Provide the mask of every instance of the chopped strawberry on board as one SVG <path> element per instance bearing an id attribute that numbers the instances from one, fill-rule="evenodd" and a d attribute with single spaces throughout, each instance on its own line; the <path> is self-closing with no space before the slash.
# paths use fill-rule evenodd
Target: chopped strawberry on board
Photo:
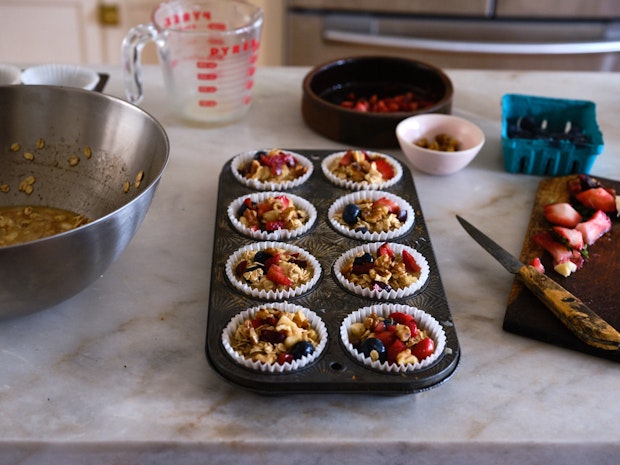
<path id="1" fill-rule="evenodd" d="M 575 196 L 576 199 L 585 206 L 594 210 L 601 210 L 605 212 L 616 212 L 616 203 L 615 194 L 602 187 L 593 188 L 582 191 Z"/>
<path id="2" fill-rule="evenodd" d="M 580 251 L 584 248 L 584 241 L 583 234 L 579 230 L 575 229 L 566 228 L 561 226 L 553 226 L 552 229 L 553 232 L 556 236 L 562 243 L 575 250 Z"/>
<path id="3" fill-rule="evenodd" d="M 545 274 L 545 270 L 544 266 L 541 261 L 539 257 L 534 257 L 530 262 L 530 266 L 534 267 L 536 270 L 543 274 Z"/>
<path id="4" fill-rule="evenodd" d="M 573 263 L 579 268 L 583 265 L 584 259 L 578 251 L 573 250 L 557 241 L 553 237 L 550 231 L 543 231 L 532 236 L 533 241 L 552 255 L 554 267 L 569 261 Z"/>
<path id="5" fill-rule="evenodd" d="M 573 228 L 584 219 L 582 216 L 570 203 L 562 202 L 549 204 L 544 206 L 544 217 L 552 224 L 569 228 Z"/>
<path id="6" fill-rule="evenodd" d="M 575 226 L 575 228 L 582 233 L 585 244 L 591 245 L 612 228 L 612 223 L 609 217 L 602 210 L 598 210 L 590 219 Z"/>

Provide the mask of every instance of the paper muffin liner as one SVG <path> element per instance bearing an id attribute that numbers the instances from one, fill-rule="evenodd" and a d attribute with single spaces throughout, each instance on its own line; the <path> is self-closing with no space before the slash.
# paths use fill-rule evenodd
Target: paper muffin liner
<path id="1" fill-rule="evenodd" d="M 226 352 L 235 362 L 248 368 L 265 372 L 276 373 L 283 373 L 298 370 L 307 366 L 317 360 L 324 350 L 327 344 L 328 334 L 326 326 L 320 317 L 314 312 L 307 308 L 285 302 L 275 302 L 250 308 L 234 316 L 230 321 L 223 331 L 221 340 Z M 319 343 L 312 354 L 283 364 L 254 361 L 247 359 L 241 354 L 233 349 L 231 343 L 231 339 L 239 325 L 243 324 L 244 320 L 253 318 L 256 313 L 262 308 L 272 308 L 292 313 L 302 311 L 308 320 L 309 324 L 317 333 L 319 337 Z"/>
<path id="2" fill-rule="evenodd" d="M 340 256 L 334 264 L 333 268 L 334 274 L 341 285 L 350 292 L 364 297 L 385 300 L 392 300 L 407 297 L 412 295 L 422 288 L 428 279 L 430 273 L 430 269 L 427 261 L 424 256 L 414 249 L 405 245 L 396 243 L 388 243 L 395 255 L 401 255 L 403 250 L 407 250 L 412 256 L 421 269 L 418 280 L 406 288 L 386 290 L 365 288 L 348 280 L 341 272 L 342 267 L 346 264 L 353 261 L 355 257 L 364 253 L 370 253 L 376 256 L 377 251 L 384 242 L 364 244 L 349 250 Z"/>
<path id="3" fill-rule="evenodd" d="M 315 223 L 317 218 L 317 211 L 313 204 L 301 197 L 283 192 L 260 192 L 242 196 L 234 200 L 228 207 L 227 212 L 229 220 L 236 229 L 243 234 L 252 238 L 260 240 L 288 240 L 300 236 L 310 230 Z M 298 209 L 304 210 L 308 216 L 307 222 L 300 227 L 294 230 L 282 229 L 271 231 L 253 230 L 244 225 L 238 218 L 237 212 L 245 200 L 249 198 L 254 202 L 259 203 L 263 202 L 272 197 L 283 196 L 288 197 Z"/>
<path id="4" fill-rule="evenodd" d="M 365 151 L 371 155 L 378 155 L 386 159 L 392 166 L 394 170 L 394 174 L 393 178 L 387 181 L 379 183 L 370 183 L 365 181 L 361 182 L 356 182 L 346 179 L 339 178 L 333 174 L 329 168 L 334 161 L 340 159 L 347 151 L 342 151 L 331 154 L 322 160 L 321 167 L 322 171 L 326 178 L 332 183 L 340 187 L 351 190 L 378 190 L 390 187 L 399 182 L 403 174 L 403 170 L 401 165 L 397 160 L 390 156 L 379 152 Z"/>
<path id="5" fill-rule="evenodd" d="M 231 168 L 233 175 L 240 183 L 253 189 L 265 191 L 265 190 L 278 191 L 287 190 L 300 185 L 307 181 L 313 173 L 314 167 L 311 161 L 304 156 L 291 151 L 283 150 L 285 152 L 292 155 L 296 158 L 297 162 L 306 167 L 306 173 L 302 176 L 293 180 L 280 182 L 276 181 L 249 179 L 244 178 L 239 171 L 240 167 L 253 159 L 258 150 L 243 152 L 235 156 L 231 162 Z"/>
<path id="6" fill-rule="evenodd" d="M 396 373 L 403 372 L 410 372 L 423 369 L 430 366 L 435 362 L 444 354 L 446 347 L 446 336 L 443 328 L 439 322 L 429 314 L 415 307 L 398 304 L 386 304 L 388 303 L 369 306 L 357 310 L 348 315 L 343 321 L 340 328 L 340 334 L 341 340 L 346 348 L 355 359 L 366 366 L 379 370 Z M 413 316 L 419 329 L 425 330 L 430 338 L 434 340 L 435 346 L 434 353 L 421 361 L 411 364 L 400 364 L 377 361 L 372 361 L 370 357 L 365 357 L 363 353 L 354 348 L 349 339 L 349 329 L 352 324 L 358 322 L 363 322 L 365 318 L 374 313 L 379 316 L 386 317 L 393 312 L 402 312 Z"/>
<path id="7" fill-rule="evenodd" d="M 328 211 L 328 216 L 330 223 L 335 230 L 346 236 L 366 241 L 383 241 L 404 235 L 413 227 L 415 219 L 415 214 L 413 208 L 407 201 L 396 195 L 386 192 L 374 190 L 376 191 L 358 191 L 341 197 L 334 202 L 330 207 Z M 387 231 L 375 232 L 365 231 L 367 232 L 356 231 L 338 222 L 335 217 L 337 213 L 341 212 L 347 204 L 353 204 L 366 199 L 374 201 L 384 197 L 396 203 L 400 209 L 407 212 L 407 217 L 405 222 L 397 229 Z"/>
<path id="8" fill-rule="evenodd" d="M 321 266 L 317 259 L 304 249 L 300 247 L 282 242 L 266 241 L 249 244 L 239 249 L 230 256 L 226 263 L 225 272 L 229 281 L 236 289 L 249 296 L 264 300 L 283 300 L 302 295 L 314 287 L 318 282 L 321 276 Z M 313 274 L 309 281 L 297 287 L 291 289 L 273 290 L 256 289 L 238 279 L 235 275 L 234 271 L 241 258 L 246 251 L 257 252 L 269 248 L 277 248 L 286 250 L 291 253 L 298 253 L 301 258 L 307 260 L 307 266 L 313 270 Z"/>

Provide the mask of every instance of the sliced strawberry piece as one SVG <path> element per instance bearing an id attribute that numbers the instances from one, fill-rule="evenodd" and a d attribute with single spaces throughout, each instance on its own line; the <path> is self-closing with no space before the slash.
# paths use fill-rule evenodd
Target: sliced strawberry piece
<path id="1" fill-rule="evenodd" d="M 282 229 L 284 229 L 285 225 L 285 221 L 279 220 L 274 220 L 272 221 L 267 221 L 265 225 L 266 232 L 267 231 L 274 231 Z"/>
<path id="2" fill-rule="evenodd" d="M 381 157 L 377 157 L 374 161 L 376 168 L 382 175 L 384 179 L 392 179 L 395 175 L 393 167 L 386 158 Z"/>
<path id="3" fill-rule="evenodd" d="M 392 213 L 397 214 L 400 212 L 400 208 L 398 204 L 392 200 L 385 197 L 383 197 L 373 202 L 373 207 L 386 207 L 388 211 L 388 212 Z"/>
<path id="4" fill-rule="evenodd" d="M 545 205 L 544 210 L 544 217 L 552 224 L 569 228 L 573 228 L 584 219 L 581 215 L 573 206 L 568 203 L 554 203 L 552 204 Z"/>
<path id="5" fill-rule="evenodd" d="M 408 271 L 411 273 L 415 273 L 420 272 L 421 268 L 417 263 L 415 259 L 410 253 L 403 249 L 402 254 L 402 259 L 406 269 Z"/>
<path id="6" fill-rule="evenodd" d="M 354 160 L 353 151 L 349 150 L 345 152 L 345 154 L 340 158 L 339 163 L 339 164 L 343 166 L 347 166 L 351 164 Z"/>
<path id="7" fill-rule="evenodd" d="M 379 339 L 384 345 L 387 349 L 388 348 L 395 342 L 396 338 L 395 332 L 391 332 L 383 330 L 385 331 L 377 333 L 375 330 L 375 338 Z"/>
<path id="8" fill-rule="evenodd" d="M 552 255 L 554 267 L 571 260 L 579 269 L 583 264 L 584 259 L 578 251 L 573 250 L 557 241 L 553 237 L 550 231 L 543 231 L 543 232 L 532 235 L 532 240 Z"/>
<path id="9" fill-rule="evenodd" d="M 256 207 L 258 217 L 261 218 L 265 215 L 264 214 L 272 210 L 272 205 L 266 202 L 261 202 L 263 203 L 259 203 Z"/>
<path id="10" fill-rule="evenodd" d="M 276 198 L 274 199 L 279 200 L 282 205 L 283 209 L 285 209 L 289 207 L 291 203 L 290 199 L 285 195 L 282 195 L 274 197 Z"/>
<path id="11" fill-rule="evenodd" d="M 388 243 L 385 243 L 378 247 L 378 256 L 387 255 L 391 258 L 395 257 L 394 256 L 394 253 Z"/>
<path id="12" fill-rule="evenodd" d="M 398 354 L 406 349 L 406 344 L 398 339 L 395 339 L 393 343 L 388 347 L 387 352 L 387 361 L 390 363 L 396 363 L 396 357 Z"/>
<path id="13" fill-rule="evenodd" d="M 581 232 L 585 243 L 591 245 L 612 228 L 612 223 L 608 215 L 599 209 L 589 220 L 578 224 L 575 228 Z"/>
<path id="14" fill-rule="evenodd" d="M 273 265 L 269 267 L 266 277 L 277 285 L 287 286 L 291 286 L 293 284 L 291 280 L 286 276 L 283 270 L 279 265 Z"/>
<path id="15" fill-rule="evenodd" d="M 576 250 L 581 251 L 584 246 L 584 241 L 582 233 L 579 230 L 575 229 L 566 228 L 561 226 L 553 226 L 552 229 L 553 232 L 561 242 L 565 244 L 569 247 Z"/>
<path id="16" fill-rule="evenodd" d="M 264 268 L 268 270 L 271 266 L 276 265 L 278 264 L 280 260 L 280 255 L 278 254 L 274 254 L 276 255 L 271 256 L 264 261 Z"/>
<path id="17" fill-rule="evenodd" d="M 414 320 L 414 318 L 412 315 L 402 312 L 393 312 L 388 315 L 388 318 L 393 320 L 397 322 L 398 323 L 405 325 L 410 321 Z"/>
<path id="18" fill-rule="evenodd" d="M 420 361 L 428 357 L 433 354 L 435 349 L 435 345 L 433 339 L 426 337 L 412 347 L 411 350 L 412 354 Z"/>
<path id="19" fill-rule="evenodd" d="M 575 196 L 576 199 L 585 206 L 594 210 L 601 210 L 605 212 L 615 212 L 616 208 L 615 195 L 610 192 L 606 189 L 602 187 L 598 187 L 582 191 Z"/>
<path id="20" fill-rule="evenodd" d="M 545 273 L 545 269 L 539 257 L 534 257 L 530 262 L 530 266 L 534 267 L 536 270 L 543 274 Z"/>

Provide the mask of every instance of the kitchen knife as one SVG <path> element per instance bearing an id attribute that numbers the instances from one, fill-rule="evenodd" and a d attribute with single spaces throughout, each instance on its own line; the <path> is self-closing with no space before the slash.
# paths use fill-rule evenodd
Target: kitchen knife
<path id="1" fill-rule="evenodd" d="M 461 217 L 457 215 L 457 219 L 470 236 L 475 240 L 510 272 L 519 275 L 524 284 L 537 296 L 572 333 L 587 344 L 605 350 L 617 350 L 620 346 L 620 333 L 585 305 L 582 301 L 551 279 L 532 266 L 524 264 L 475 227 Z"/>

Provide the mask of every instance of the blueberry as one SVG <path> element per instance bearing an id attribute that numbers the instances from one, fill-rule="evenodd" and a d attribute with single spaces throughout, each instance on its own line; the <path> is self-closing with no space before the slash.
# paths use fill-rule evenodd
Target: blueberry
<path id="1" fill-rule="evenodd" d="M 295 360 L 299 359 L 305 356 L 313 354 L 314 350 L 314 347 L 312 343 L 308 341 L 299 341 L 290 348 L 289 352 Z"/>
<path id="2" fill-rule="evenodd" d="M 265 251 L 258 251 L 254 256 L 254 261 L 257 262 L 262 263 L 264 264 L 270 257 L 271 259 L 271 255 Z"/>
<path id="3" fill-rule="evenodd" d="M 267 156 L 268 154 L 267 152 L 263 150 L 260 150 L 256 152 L 253 157 L 256 160 L 260 160 L 262 156 Z"/>
<path id="4" fill-rule="evenodd" d="M 359 349 L 364 355 L 366 357 L 371 357 L 372 351 L 376 351 L 381 362 L 385 361 L 387 357 L 387 352 L 385 347 L 381 340 L 371 337 L 366 339 L 360 344 Z"/>
<path id="5" fill-rule="evenodd" d="M 343 208 L 342 218 L 348 225 L 352 226 L 356 224 L 357 220 L 361 213 L 361 210 L 359 206 L 355 204 L 348 204 Z"/>
<path id="6" fill-rule="evenodd" d="M 403 209 L 400 209 L 397 216 L 398 221 L 402 222 L 400 223 L 405 223 L 407 220 L 407 210 Z"/>
<path id="7" fill-rule="evenodd" d="M 369 232 L 368 228 L 361 226 L 363 227 L 359 227 L 355 229 L 355 233 L 356 232 L 364 233 Z"/>
<path id="8" fill-rule="evenodd" d="M 363 255 L 355 258 L 354 260 L 354 264 L 361 265 L 359 264 L 369 263 L 373 263 L 374 261 L 374 257 L 369 253 L 364 253 Z"/>

